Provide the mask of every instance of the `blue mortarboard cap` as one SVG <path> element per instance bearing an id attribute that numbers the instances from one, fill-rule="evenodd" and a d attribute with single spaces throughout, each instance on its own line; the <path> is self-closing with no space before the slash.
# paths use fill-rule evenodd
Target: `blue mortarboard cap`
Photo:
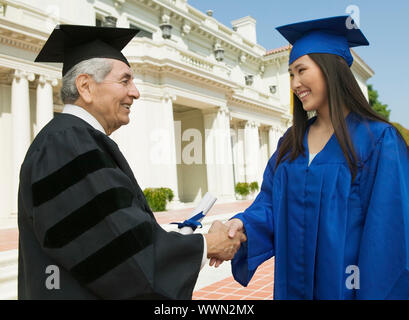
<path id="1" fill-rule="evenodd" d="M 356 25 L 351 17 L 347 15 L 307 21 L 281 26 L 276 28 L 293 46 L 290 55 L 289 65 L 302 56 L 311 53 L 325 53 L 334 54 L 343 57 L 350 67 L 352 65 L 353 59 L 349 48 L 364 45 L 369 45 L 369 43 L 361 31 Z"/>

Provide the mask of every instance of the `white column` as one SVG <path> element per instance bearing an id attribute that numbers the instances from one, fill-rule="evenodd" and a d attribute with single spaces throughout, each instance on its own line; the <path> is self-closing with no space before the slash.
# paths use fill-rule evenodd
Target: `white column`
<path id="1" fill-rule="evenodd" d="M 20 70 L 15 70 L 12 82 L 11 93 L 11 105 L 13 129 L 12 133 L 13 145 L 13 201 L 12 212 L 17 213 L 17 200 L 20 168 L 31 141 L 30 122 L 29 84 L 28 86 L 28 81 L 33 81 L 35 77 L 34 74 L 25 72 Z"/>
<path id="2" fill-rule="evenodd" d="M 259 156 L 259 167 L 258 178 L 259 186 L 261 185 L 263 177 L 264 172 L 269 159 L 269 153 L 268 132 L 265 127 L 260 127 L 259 130 L 260 141 Z"/>
<path id="3" fill-rule="evenodd" d="M 234 200 L 234 189 L 233 166 L 232 151 L 230 131 L 230 115 L 227 107 L 224 106 L 217 109 L 205 110 L 203 112 L 205 135 L 205 153 L 208 187 L 208 191 L 220 199 L 230 200 Z"/>
<path id="4" fill-rule="evenodd" d="M 243 127 L 243 124 L 241 124 L 237 126 L 237 141 L 236 156 L 237 154 L 236 160 L 237 158 L 236 165 L 237 170 L 236 179 L 236 183 L 241 182 L 245 182 L 246 180 L 245 159 L 245 146 L 244 148 L 245 140 L 245 131 Z"/>
<path id="5" fill-rule="evenodd" d="M 270 127 L 268 131 L 268 139 L 269 153 L 269 157 L 271 157 L 274 153 L 276 149 L 275 138 L 275 129 L 272 127 Z"/>
<path id="6" fill-rule="evenodd" d="M 253 121 L 249 121 L 245 124 L 244 133 L 245 162 L 246 178 L 246 182 L 250 183 L 258 180 L 258 175 L 259 169 L 258 171 L 259 161 L 259 137 L 258 128 L 259 124 Z"/>
<path id="7" fill-rule="evenodd" d="M 57 79 L 50 79 L 43 75 L 40 75 L 37 88 L 37 99 L 36 118 L 37 122 L 35 132 L 35 136 L 53 117 L 53 91 L 52 87 L 57 85 L 58 83 Z"/>
<path id="8" fill-rule="evenodd" d="M 276 152 L 278 144 L 278 142 L 281 137 L 283 133 L 281 129 L 279 127 L 273 126 L 269 128 L 269 152 L 269 156 L 271 157 L 274 152 Z"/>
<path id="9" fill-rule="evenodd" d="M 176 99 L 176 97 L 168 94 L 164 94 L 162 98 L 162 108 L 161 113 L 163 117 L 164 121 L 162 128 L 168 132 L 167 139 L 167 155 L 166 157 L 168 160 L 162 168 L 162 177 L 166 177 L 166 186 L 172 189 L 174 193 L 174 197 L 173 202 L 180 202 L 178 191 L 177 165 L 176 152 L 175 129 L 173 111 L 173 103 Z"/>
<path id="10" fill-rule="evenodd" d="M 173 112 L 173 102 L 177 97 L 164 93 L 160 94 L 152 94 L 148 91 L 140 84 L 136 85 L 141 92 L 141 98 L 134 100 L 131 110 L 130 117 L 130 123 L 123 126 L 113 133 L 111 138 L 115 140 L 128 162 L 142 190 L 148 187 L 151 188 L 166 187 L 171 188 L 174 194 L 174 201 L 179 202 L 177 175 L 176 148 L 175 143 L 175 130 Z"/>
<path id="11" fill-rule="evenodd" d="M 239 183 L 241 179 L 240 175 L 241 167 L 240 169 L 239 150 L 239 142 L 238 131 L 238 127 L 237 123 L 234 123 L 230 130 L 231 134 L 232 144 L 233 157 L 234 177 L 235 183 Z"/>

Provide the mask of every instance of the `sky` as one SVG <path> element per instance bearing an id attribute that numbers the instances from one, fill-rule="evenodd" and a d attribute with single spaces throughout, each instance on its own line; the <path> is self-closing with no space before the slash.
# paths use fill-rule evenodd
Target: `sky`
<path id="1" fill-rule="evenodd" d="M 291 23 L 334 16 L 345 15 L 348 11 L 354 18 L 358 17 L 360 27 L 370 44 L 366 47 L 355 47 L 354 50 L 376 74 L 366 82 L 372 84 L 374 89 L 378 91 L 380 103 L 387 104 L 391 111 L 390 118 L 391 122 L 398 122 L 409 129 L 409 11 L 409 0 L 374 1 L 370 0 L 294 0 L 290 1 L 264 0 L 187 0 L 190 5 L 203 12 L 213 9 L 213 17 L 226 26 L 231 28 L 231 21 L 247 16 L 251 16 L 256 20 L 257 42 L 268 50 L 280 47 L 288 44 L 284 38 L 276 31 L 275 27 Z"/>

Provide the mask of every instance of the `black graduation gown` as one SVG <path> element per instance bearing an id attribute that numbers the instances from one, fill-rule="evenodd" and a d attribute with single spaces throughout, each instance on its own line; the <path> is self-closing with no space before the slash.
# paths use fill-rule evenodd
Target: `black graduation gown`
<path id="1" fill-rule="evenodd" d="M 21 168 L 18 201 L 19 249 L 18 284 L 18 299 L 191 299 L 200 268 L 203 252 L 203 239 L 201 234 L 184 235 L 163 230 L 156 221 L 128 164 L 114 141 L 79 118 L 68 114 L 62 114 L 55 117 L 37 136 L 30 147 Z M 59 290 L 55 279 L 57 273 L 46 269 L 51 265 L 59 267 Z M 53 285 L 46 286 L 47 278 Z"/>

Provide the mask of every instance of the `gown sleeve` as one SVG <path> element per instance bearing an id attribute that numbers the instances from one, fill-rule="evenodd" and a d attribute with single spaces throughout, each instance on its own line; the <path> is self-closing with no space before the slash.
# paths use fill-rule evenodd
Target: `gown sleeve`
<path id="1" fill-rule="evenodd" d="M 363 209 L 366 214 L 365 223 L 361 240 L 358 263 L 360 279 L 357 294 L 357 299 L 409 299 L 409 153 L 405 142 L 397 136 L 396 129 L 389 127 L 383 132 L 383 137 L 379 140 L 364 166 L 361 185 L 361 198 Z"/>
<path id="2" fill-rule="evenodd" d="M 242 244 L 231 263 L 232 267 L 232 273 L 235 280 L 244 286 L 247 286 L 253 276 L 259 265 L 270 258 L 274 255 L 273 232 L 274 228 L 273 219 L 273 179 L 276 160 L 278 152 L 276 151 L 270 159 L 264 173 L 260 192 L 250 207 L 243 212 L 238 214 L 233 217 L 242 220 L 247 237 L 247 241 Z M 278 144 L 277 150 L 278 150 L 282 140 L 282 137 Z"/>
<path id="3" fill-rule="evenodd" d="M 82 285 L 98 297 L 105 299 L 190 299 L 200 268 L 203 251 L 203 240 L 200 234 L 184 235 L 174 232 L 167 232 L 161 228 L 143 201 L 139 187 L 120 169 L 102 140 L 98 141 L 90 130 L 83 128 L 72 128 L 49 135 L 41 146 L 31 154 L 26 162 L 31 164 L 22 168 L 21 179 L 25 198 L 24 205 L 31 216 L 33 230 L 43 251 L 47 255 Z"/>

